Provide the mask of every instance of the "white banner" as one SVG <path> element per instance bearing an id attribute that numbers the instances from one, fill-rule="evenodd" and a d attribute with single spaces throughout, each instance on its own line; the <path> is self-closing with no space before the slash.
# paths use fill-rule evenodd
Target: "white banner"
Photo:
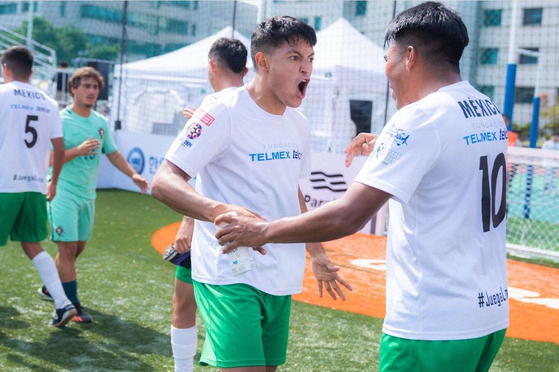
<path id="1" fill-rule="evenodd" d="M 366 157 L 359 157 L 355 158 L 351 167 L 345 167 L 345 154 L 312 152 L 311 177 L 300 180 L 300 186 L 309 210 L 316 208 L 343 195 L 365 162 Z M 164 156 L 175 138 L 171 136 L 117 131 L 114 135 L 115 142 L 120 151 L 137 172 L 146 178 L 151 186 L 154 175 L 164 159 Z M 106 158 L 102 157 L 99 176 L 98 188 L 117 188 L 131 191 L 139 192 L 138 187 L 132 182 L 130 178 L 115 169 Z M 369 234 L 374 233 L 381 235 L 385 235 L 384 216 L 386 207 L 382 208 L 376 219 L 368 222 L 360 232 Z"/>

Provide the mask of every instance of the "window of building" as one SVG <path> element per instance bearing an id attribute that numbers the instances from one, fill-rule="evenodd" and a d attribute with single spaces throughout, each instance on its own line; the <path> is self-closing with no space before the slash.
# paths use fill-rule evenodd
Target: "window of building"
<path id="1" fill-rule="evenodd" d="M 157 35 L 159 30 L 158 25 L 158 17 L 153 15 L 143 13 L 133 12 L 127 12 L 127 23 L 129 26 L 141 28 L 147 30 L 148 33 L 152 35 Z"/>
<path id="2" fill-rule="evenodd" d="M 149 3 L 149 7 L 153 9 L 159 9 L 161 5 L 161 1 L 150 1 Z"/>
<path id="3" fill-rule="evenodd" d="M 122 11 L 117 9 L 113 9 L 89 4 L 81 5 L 80 12 L 81 18 L 86 18 L 95 19 L 108 22 L 115 23 L 121 23 L 122 19 Z"/>
<path id="4" fill-rule="evenodd" d="M 515 90 L 515 103 L 532 103 L 534 96 L 535 91 L 535 87 L 516 87 Z"/>
<path id="5" fill-rule="evenodd" d="M 189 26 L 188 22 L 183 21 L 174 19 L 167 19 L 166 18 L 164 31 L 172 33 L 180 33 L 186 35 L 188 34 L 188 26 Z"/>
<path id="6" fill-rule="evenodd" d="M 495 90 L 495 86 L 491 85 L 481 85 L 483 86 L 479 86 L 478 89 L 480 92 L 484 94 L 492 100 L 494 100 Z"/>
<path id="7" fill-rule="evenodd" d="M 367 1 L 356 1 L 355 15 L 358 16 L 362 16 L 366 14 L 367 8 Z"/>
<path id="8" fill-rule="evenodd" d="M 191 1 L 169 1 L 165 3 L 171 5 L 172 5 L 185 8 L 188 9 L 190 9 L 190 5 Z"/>
<path id="9" fill-rule="evenodd" d="M 317 32 L 318 31 L 321 29 L 321 21 L 322 21 L 321 17 L 315 17 L 314 22 L 314 28 Z"/>
<path id="10" fill-rule="evenodd" d="M 502 10 L 492 9 L 490 10 L 485 10 L 484 13 L 484 26 L 489 27 L 496 26 L 501 26 Z"/>
<path id="11" fill-rule="evenodd" d="M 65 17 L 66 6 L 66 2 L 62 1 L 60 4 L 59 9 L 59 13 L 60 17 Z"/>
<path id="12" fill-rule="evenodd" d="M 17 12 L 17 3 L 7 3 L 3 4 L 0 4 L 0 14 L 16 14 Z"/>
<path id="13" fill-rule="evenodd" d="M 192 24 L 191 27 L 191 36 L 196 36 L 196 24 Z"/>
<path id="14" fill-rule="evenodd" d="M 193 1 L 193 10 L 198 10 L 199 2 L 200 1 Z"/>
<path id="15" fill-rule="evenodd" d="M 482 48 L 480 52 L 480 64 L 484 65 L 497 64 L 498 54 L 498 49 L 496 48 Z"/>
<path id="16" fill-rule="evenodd" d="M 22 3 L 22 11 L 23 13 L 27 13 L 29 10 L 29 6 L 30 2 L 28 1 Z M 38 3 L 39 2 L 35 1 L 33 3 L 33 12 L 37 12 Z"/>
<path id="17" fill-rule="evenodd" d="M 301 17 L 297 19 L 299 19 L 299 20 L 308 24 L 309 22 L 309 18 L 307 17 Z"/>
<path id="18" fill-rule="evenodd" d="M 532 56 L 520 53 L 519 56 L 519 64 L 528 64 L 537 65 L 538 61 L 538 57 L 534 56 Z M 539 52 L 539 48 L 521 48 L 523 49 L 530 50 L 530 51 Z"/>
<path id="19" fill-rule="evenodd" d="M 543 8 L 526 8 L 528 9 L 524 9 L 523 18 L 523 25 L 541 25 L 542 23 Z"/>

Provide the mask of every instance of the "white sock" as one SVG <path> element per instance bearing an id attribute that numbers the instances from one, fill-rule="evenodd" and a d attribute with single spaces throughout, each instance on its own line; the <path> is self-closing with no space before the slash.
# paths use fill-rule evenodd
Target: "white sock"
<path id="1" fill-rule="evenodd" d="M 32 261 L 38 271 L 42 281 L 52 297 L 55 303 L 55 308 L 59 309 L 71 304 L 66 295 L 62 286 L 55 263 L 51 256 L 45 251 L 43 251 L 35 256 Z"/>
<path id="2" fill-rule="evenodd" d="M 175 372 L 193 372 L 194 356 L 196 355 L 197 347 L 197 328 L 195 324 L 192 328 L 182 329 L 171 326 L 171 339 L 172 351 L 175 362 Z"/>

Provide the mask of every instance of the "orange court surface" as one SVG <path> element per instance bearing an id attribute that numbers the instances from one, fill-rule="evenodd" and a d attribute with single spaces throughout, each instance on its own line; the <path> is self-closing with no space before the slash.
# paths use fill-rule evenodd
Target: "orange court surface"
<path id="1" fill-rule="evenodd" d="M 309 264 L 305 269 L 305 276 L 302 293 L 294 296 L 294 300 L 320 306 L 362 314 L 382 319 L 385 314 L 385 257 L 386 237 L 358 233 L 341 239 L 324 243 L 329 256 L 334 263 L 341 267 L 340 274 L 353 288 L 352 292 L 346 291 L 346 301 L 331 299 L 326 293 L 322 299 L 318 297 L 317 284 Z M 508 260 L 510 323 L 506 336 L 537 341 L 559 343 L 559 269 L 516 261 Z M 181 223 L 176 223 L 158 230 L 152 237 L 152 244 L 161 254 L 167 246 L 173 242 Z"/>

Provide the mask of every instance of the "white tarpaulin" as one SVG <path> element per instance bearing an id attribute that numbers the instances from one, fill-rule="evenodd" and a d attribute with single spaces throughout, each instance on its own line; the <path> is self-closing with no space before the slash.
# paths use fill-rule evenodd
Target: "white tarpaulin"
<path id="1" fill-rule="evenodd" d="M 312 150 L 326 152 L 342 152 L 349 142 L 355 135 L 355 126 L 351 119 L 350 108 L 350 100 L 367 101 L 372 102 L 372 115 L 371 132 L 379 133 L 383 126 L 385 98 L 387 86 L 384 68 L 383 49 L 370 40 L 353 27 L 346 19 L 340 18 L 327 28 L 317 33 L 317 41 L 313 71 L 307 93 L 301 108 L 307 117 L 311 126 L 312 142 Z"/>
<path id="2" fill-rule="evenodd" d="M 229 26 L 217 33 L 190 45 L 172 52 L 159 56 L 122 65 L 122 74 L 120 65 L 115 66 L 114 74 L 115 78 L 111 106 L 111 124 L 120 116 L 123 130 L 131 132 L 160 134 L 174 136 L 185 123 L 182 112 L 185 107 L 197 107 L 206 95 L 213 93 L 212 89 L 207 77 L 208 53 L 214 41 L 222 37 L 232 37 L 232 28 Z M 249 49 L 250 41 L 241 34 L 235 31 L 234 37 L 239 40 Z M 251 75 L 252 65 L 249 53 L 247 64 Z M 250 77 L 246 76 L 245 81 L 249 81 Z"/>

